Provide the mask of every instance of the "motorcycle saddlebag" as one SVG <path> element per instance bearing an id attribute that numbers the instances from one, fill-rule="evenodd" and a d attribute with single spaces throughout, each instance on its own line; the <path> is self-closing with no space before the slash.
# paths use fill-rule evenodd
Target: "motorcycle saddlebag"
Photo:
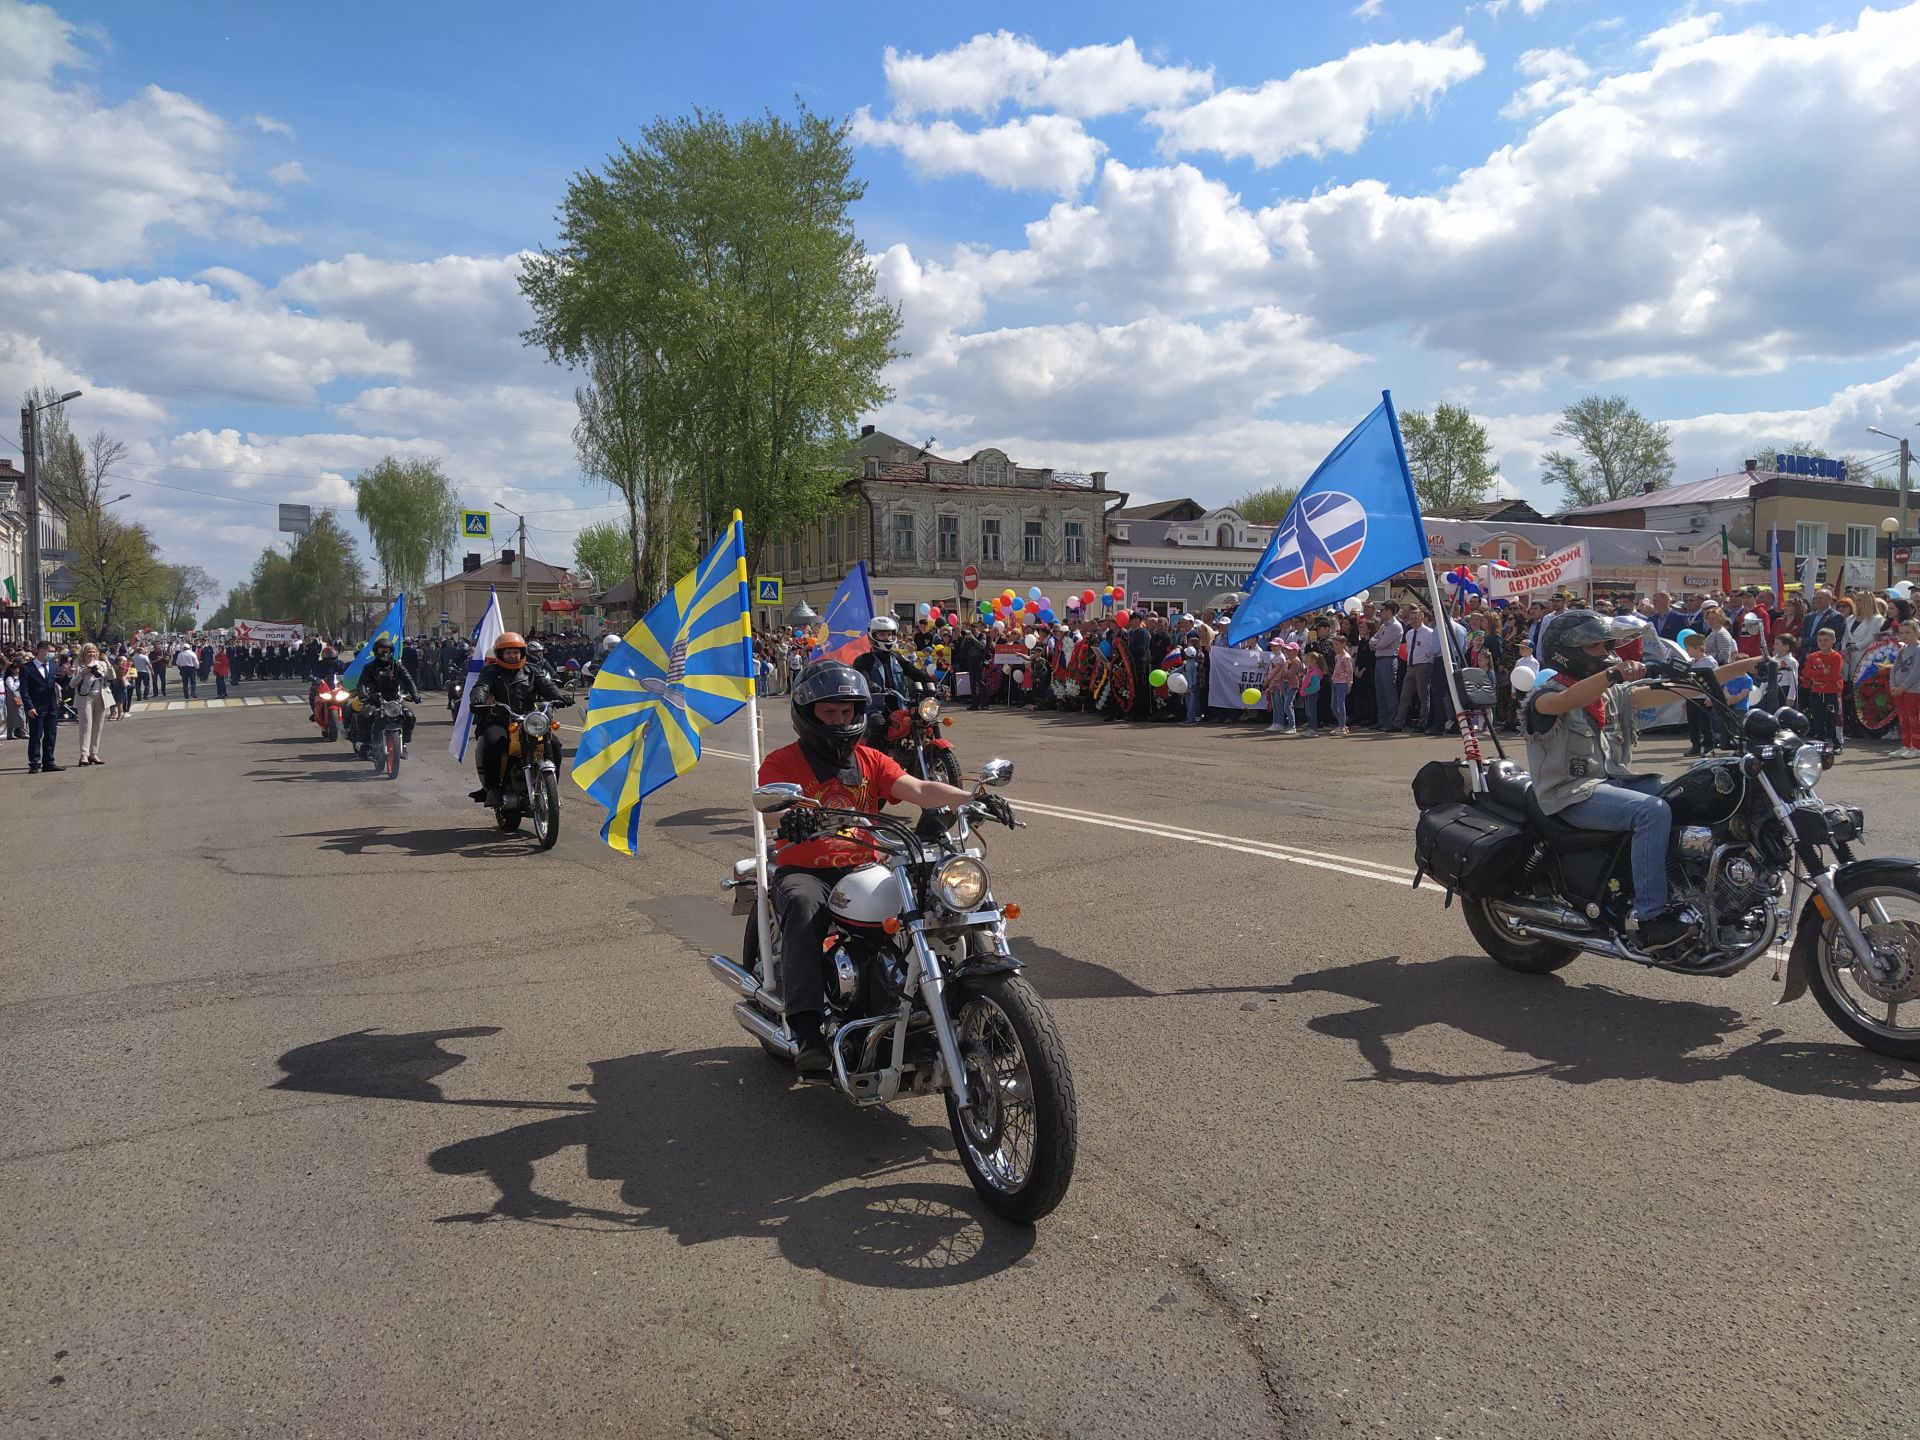
<path id="1" fill-rule="evenodd" d="M 1415 856 L 1419 876 L 1431 875 L 1451 893 L 1457 891 L 1472 898 L 1492 893 L 1523 863 L 1527 837 L 1521 828 L 1502 817 L 1465 803 L 1439 805 L 1421 812 L 1415 829 Z"/>
<path id="2" fill-rule="evenodd" d="M 1423 811 L 1446 804 L 1468 801 L 1473 791 L 1466 764 L 1462 761 L 1431 761 L 1421 767 L 1411 783 L 1416 806 Z"/>

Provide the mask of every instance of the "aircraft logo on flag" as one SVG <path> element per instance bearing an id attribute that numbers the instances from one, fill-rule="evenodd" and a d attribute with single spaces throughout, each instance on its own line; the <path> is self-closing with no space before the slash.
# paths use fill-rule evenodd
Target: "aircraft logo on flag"
<path id="1" fill-rule="evenodd" d="M 1355 564 L 1366 546 L 1367 510 L 1356 498 L 1341 491 L 1328 490 L 1307 496 L 1293 509 L 1278 537 L 1273 561 L 1264 580 L 1282 590 L 1303 590 L 1339 577 Z"/>
<path id="2" fill-rule="evenodd" d="M 687 652 L 687 641 L 681 640 L 673 645 L 669 653 L 669 668 L 665 677 L 641 677 L 640 684 L 643 689 L 657 696 L 665 703 L 684 712 L 687 706 L 682 687 L 684 681 Z"/>

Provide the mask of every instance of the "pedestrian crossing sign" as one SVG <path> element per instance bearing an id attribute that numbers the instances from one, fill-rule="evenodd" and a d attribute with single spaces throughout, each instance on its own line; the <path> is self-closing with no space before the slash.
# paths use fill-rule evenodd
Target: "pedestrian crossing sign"
<path id="1" fill-rule="evenodd" d="M 782 604 L 783 590 L 783 580 L 778 577 L 756 577 L 756 603 L 778 607 Z"/>
<path id="2" fill-rule="evenodd" d="M 491 513 L 486 510 L 462 510 L 461 515 L 461 529 L 462 537 L 468 539 L 491 539 Z"/>
<path id="3" fill-rule="evenodd" d="M 44 629 L 46 633 L 75 632 L 79 630 L 77 604 L 65 602 L 46 602 L 44 608 Z"/>

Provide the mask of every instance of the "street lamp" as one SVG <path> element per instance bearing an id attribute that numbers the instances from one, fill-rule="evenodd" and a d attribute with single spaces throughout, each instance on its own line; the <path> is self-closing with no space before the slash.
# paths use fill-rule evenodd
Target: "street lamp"
<path id="1" fill-rule="evenodd" d="M 526 523 L 524 515 L 496 501 L 495 507 L 515 516 L 518 521 L 518 545 L 515 561 L 518 571 L 518 604 L 520 615 L 520 632 L 524 638 L 530 631 L 529 620 L 527 586 L 526 543 Z"/>
<path id="2" fill-rule="evenodd" d="M 28 596 L 33 638 L 38 638 L 44 617 L 42 589 L 39 499 L 35 415 L 80 397 L 84 392 L 76 389 L 36 405 L 23 405 L 21 411 L 21 441 L 25 470 L 26 549 Z"/>
<path id="3" fill-rule="evenodd" d="M 1895 541 L 1900 531 L 1900 521 L 1895 517 L 1889 516 L 1880 521 L 1879 528 L 1887 538 L 1886 585 L 1890 590 L 1894 582 L 1894 555 Z"/>
<path id="4" fill-rule="evenodd" d="M 116 497 L 112 500 L 103 502 L 100 508 L 104 509 L 112 505 L 131 497 L 132 492 L 126 492 Z"/>

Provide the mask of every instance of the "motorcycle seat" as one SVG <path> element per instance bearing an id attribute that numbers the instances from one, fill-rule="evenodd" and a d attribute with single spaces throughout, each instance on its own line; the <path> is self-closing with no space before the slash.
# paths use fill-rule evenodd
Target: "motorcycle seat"
<path id="1" fill-rule="evenodd" d="M 1499 760 L 1488 766 L 1486 774 L 1488 799 L 1505 810 L 1525 816 L 1530 827 L 1557 849 L 1564 851 L 1603 849 L 1617 844 L 1622 837 L 1620 833 L 1585 829 L 1544 813 L 1541 809 L 1529 774 L 1510 761 Z"/>

